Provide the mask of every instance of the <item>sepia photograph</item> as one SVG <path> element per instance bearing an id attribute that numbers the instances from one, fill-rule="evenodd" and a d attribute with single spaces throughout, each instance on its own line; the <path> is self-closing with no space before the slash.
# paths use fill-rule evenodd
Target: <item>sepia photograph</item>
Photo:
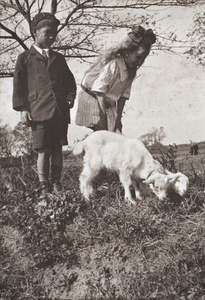
<path id="1" fill-rule="evenodd" d="M 160 300 L 205 300 L 205 0 L 1 0 L 0 8 L 0 229 L 0 300 Z"/>

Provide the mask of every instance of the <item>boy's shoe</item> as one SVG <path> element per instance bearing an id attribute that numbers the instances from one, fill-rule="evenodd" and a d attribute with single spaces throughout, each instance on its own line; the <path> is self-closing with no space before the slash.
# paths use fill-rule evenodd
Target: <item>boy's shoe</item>
<path id="1" fill-rule="evenodd" d="M 54 181 L 52 188 L 53 186 L 53 192 L 56 196 L 57 195 L 61 192 L 62 188 L 60 182 L 61 181 L 56 181 L 55 183 Z"/>
<path id="2" fill-rule="evenodd" d="M 49 186 L 47 181 L 40 181 L 40 190 L 41 196 L 44 196 L 49 193 Z"/>

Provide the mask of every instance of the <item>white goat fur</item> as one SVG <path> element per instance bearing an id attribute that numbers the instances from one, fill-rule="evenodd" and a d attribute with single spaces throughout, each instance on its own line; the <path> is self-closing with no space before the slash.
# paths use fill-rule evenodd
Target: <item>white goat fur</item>
<path id="1" fill-rule="evenodd" d="M 93 192 L 92 180 L 97 176 L 101 169 L 106 168 L 117 172 L 119 176 L 120 180 L 124 187 L 125 193 L 125 199 L 131 203 L 136 204 L 131 195 L 130 186 L 133 185 L 137 199 L 141 199 L 139 188 L 139 183 L 142 182 L 147 183 L 160 200 L 161 199 L 165 198 L 167 190 L 171 188 L 177 193 L 182 196 L 185 194 L 188 188 L 188 178 L 180 172 L 174 174 L 164 169 L 158 161 L 154 160 L 152 156 L 140 140 L 126 138 L 122 135 L 106 131 L 98 131 L 93 133 L 84 140 L 76 144 L 73 150 L 73 154 L 77 155 L 85 151 L 84 160 L 84 166 L 80 178 L 80 190 L 87 201 Z"/>

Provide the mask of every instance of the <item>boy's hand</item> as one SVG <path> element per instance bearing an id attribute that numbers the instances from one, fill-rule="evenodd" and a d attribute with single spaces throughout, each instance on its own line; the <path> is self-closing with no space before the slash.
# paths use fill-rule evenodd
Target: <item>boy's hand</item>
<path id="1" fill-rule="evenodd" d="M 67 103 L 69 108 L 73 108 L 74 104 L 75 96 L 74 94 L 68 94 L 67 99 Z"/>
<path id="2" fill-rule="evenodd" d="M 30 126 L 31 124 L 32 119 L 30 113 L 28 111 L 24 110 L 25 111 L 21 111 L 21 122 L 25 125 Z"/>

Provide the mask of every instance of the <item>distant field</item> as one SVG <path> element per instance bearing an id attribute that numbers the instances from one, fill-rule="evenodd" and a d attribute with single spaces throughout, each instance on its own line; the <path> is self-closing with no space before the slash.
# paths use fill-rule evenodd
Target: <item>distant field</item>
<path id="1" fill-rule="evenodd" d="M 174 161 L 178 171 L 189 173 L 193 171 L 193 168 L 201 174 L 204 172 L 205 168 L 204 169 L 205 159 L 205 142 L 201 142 L 197 144 L 199 148 L 198 152 L 198 155 L 191 155 L 190 152 L 190 146 L 189 144 L 185 144 L 177 145 L 176 149 L 172 144 L 173 149 L 175 149 L 175 153 L 176 157 Z M 155 159 L 159 159 L 162 155 L 158 147 L 154 147 L 150 151 Z M 160 147 L 162 152 L 166 153 L 169 147 L 167 146 L 164 146 Z"/>
<path id="2" fill-rule="evenodd" d="M 189 151 L 190 151 L 190 144 L 179 144 L 181 145 L 177 145 L 177 157 L 178 159 L 192 157 L 192 156 Z M 197 156 L 201 158 L 205 159 L 205 142 L 201 142 L 197 144 L 199 148 Z M 150 152 L 154 155 L 159 155 L 160 153 L 159 149 L 157 148 L 155 148 Z M 163 146 L 166 148 L 169 146 Z M 193 155 L 193 157 L 197 157 L 195 156 Z"/>

